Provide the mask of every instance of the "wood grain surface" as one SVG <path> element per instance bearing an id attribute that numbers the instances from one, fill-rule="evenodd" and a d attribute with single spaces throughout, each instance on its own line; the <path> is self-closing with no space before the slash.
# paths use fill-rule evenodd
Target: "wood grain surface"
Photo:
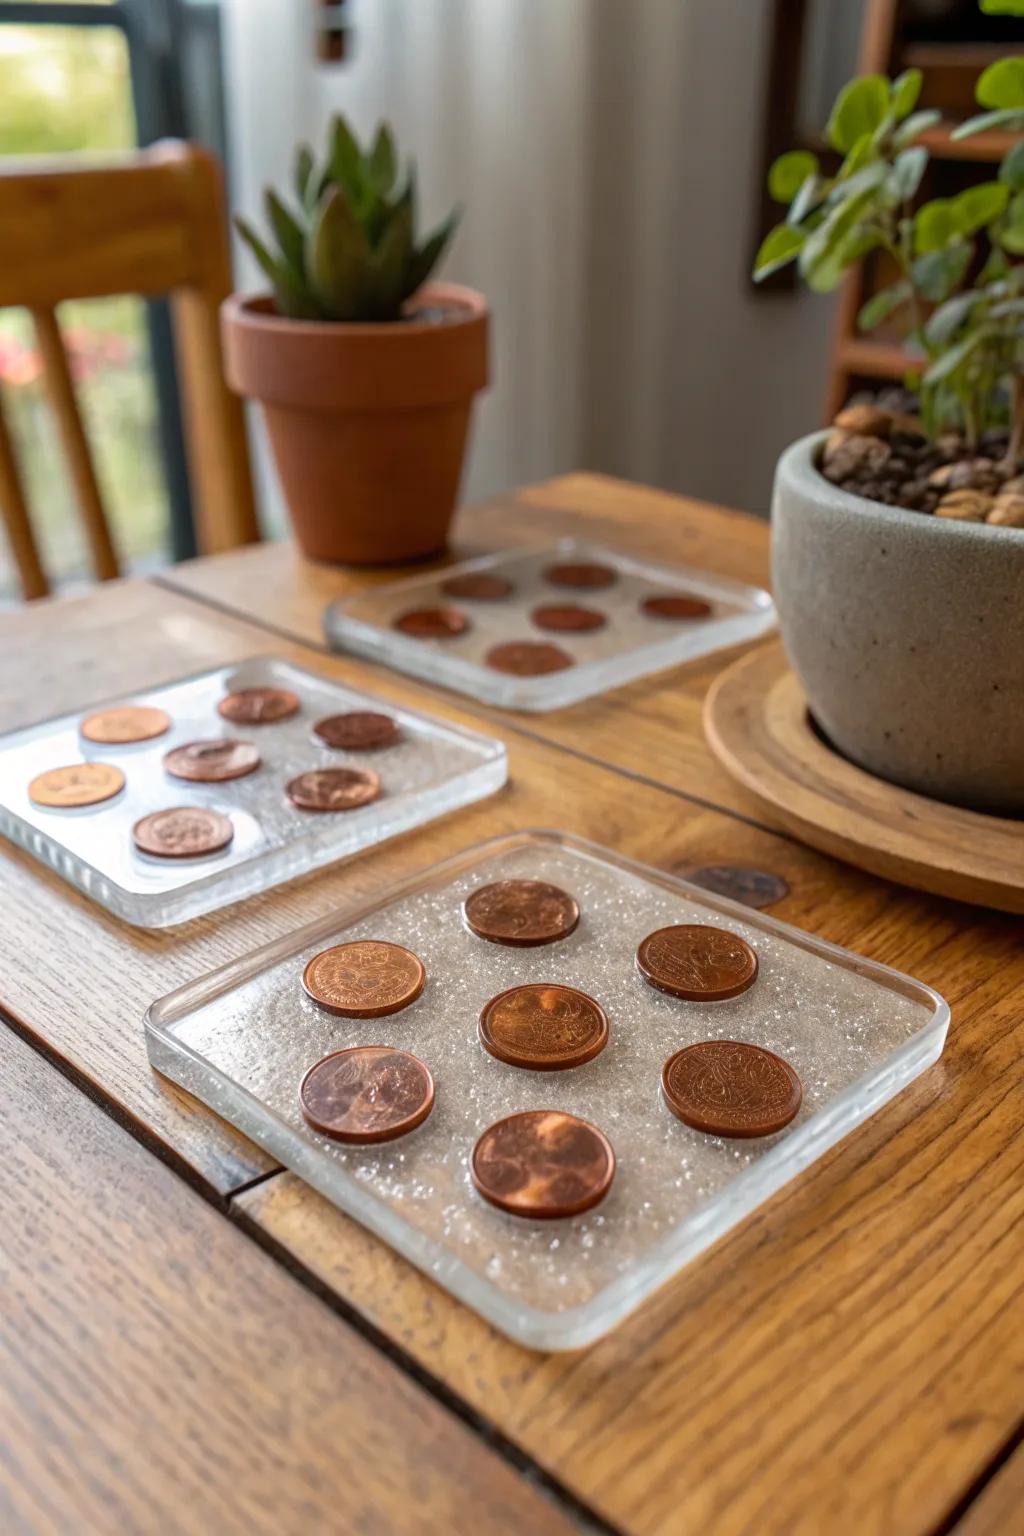
<path id="1" fill-rule="evenodd" d="M 500 1532 L 566 1536 L 577 1527 L 477 1437 L 141 1148 L 29 1047 L 0 1026 L 0 1162 L 0 1291 L 0 1424 L 0 1526 L 7 1536 L 122 1536 L 163 1536 L 319 1530 L 375 1533 Z"/>
<path id="2" fill-rule="evenodd" d="M 953 1529 L 956 1536 L 1012 1536 L 1024 1527 L 1024 1448 L 1019 1447 L 983 1489 Z"/>

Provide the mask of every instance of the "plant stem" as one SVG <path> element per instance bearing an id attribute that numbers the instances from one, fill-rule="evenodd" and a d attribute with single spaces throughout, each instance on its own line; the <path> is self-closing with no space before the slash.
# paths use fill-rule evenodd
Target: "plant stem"
<path id="1" fill-rule="evenodd" d="M 1012 375 L 1011 396 L 1010 432 L 1007 450 L 1002 466 L 1016 472 L 1024 442 L 1024 379 L 1019 372 Z"/>

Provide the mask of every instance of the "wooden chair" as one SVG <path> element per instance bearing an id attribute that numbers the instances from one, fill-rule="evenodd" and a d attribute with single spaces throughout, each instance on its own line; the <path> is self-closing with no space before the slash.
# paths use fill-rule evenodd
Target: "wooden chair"
<path id="1" fill-rule="evenodd" d="M 0 307 L 25 306 L 32 314 L 44 369 L 44 380 L 98 579 L 107 580 L 120 573 L 54 307 L 63 300 L 127 293 L 171 296 L 198 545 L 207 554 L 259 539 L 241 402 L 227 391 L 222 370 L 217 307 L 232 287 L 221 174 L 216 158 L 197 145 L 168 140 L 109 164 L 83 167 L 80 161 L 38 159 L 3 163 L 0 181 Z M 49 591 L 0 401 L 0 506 L 26 598 Z"/>

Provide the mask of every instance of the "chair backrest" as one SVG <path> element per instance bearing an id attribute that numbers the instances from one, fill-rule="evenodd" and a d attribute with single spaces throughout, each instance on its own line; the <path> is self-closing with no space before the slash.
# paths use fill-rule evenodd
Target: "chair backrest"
<path id="1" fill-rule="evenodd" d="M 241 402 L 226 389 L 222 370 L 218 308 L 232 287 L 221 174 L 216 158 L 198 145 L 168 140 L 110 163 L 83 165 L 80 159 L 5 160 L 0 175 L 0 305 L 28 307 L 35 326 L 46 386 L 98 579 L 115 577 L 119 569 L 55 311 L 60 301 L 128 293 L 171 298 L 198 546 L 208 554 L 259 538 Z M 49 590 L 0 400 L 0 506 L 26 597 L 41 596 Z"/>

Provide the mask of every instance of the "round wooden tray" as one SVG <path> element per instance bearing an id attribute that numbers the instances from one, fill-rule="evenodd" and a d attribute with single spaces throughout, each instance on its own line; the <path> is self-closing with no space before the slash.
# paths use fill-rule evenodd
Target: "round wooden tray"
<path id="1" fill-rule="evenodd" d="M 814 731 L 800 684 L 789 667 L 779 641 L 741 658 L 717 678 L 705 702 L 704 727 L 708 742 L 723 766 L 768 812 L 772 821 L 808 844 L 867 871 L 925 891 L 1014 913 L 1024 913 L 1024 823 L 943 804 L 880 780 L 841 757 Z"/>

